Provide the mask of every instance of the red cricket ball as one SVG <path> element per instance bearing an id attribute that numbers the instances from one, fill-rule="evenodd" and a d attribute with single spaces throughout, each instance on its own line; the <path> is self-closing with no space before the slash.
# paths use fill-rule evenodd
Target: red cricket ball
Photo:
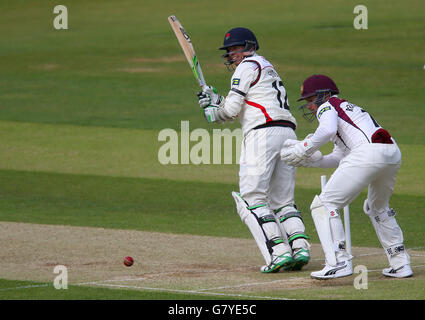
<path id="1" fill-rule="evenodd" d="M 132 266 L 134 262 L 134 259 L 132 257 L 128 256 L 124 258 L 124 265 L 128 267 Z"/>

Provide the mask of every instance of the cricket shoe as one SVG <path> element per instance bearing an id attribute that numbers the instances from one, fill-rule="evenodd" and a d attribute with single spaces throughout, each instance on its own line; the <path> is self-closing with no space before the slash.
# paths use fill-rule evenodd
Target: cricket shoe
<path id="1" fill-rule="evenodd" d="M 298 271 L 296 270 L 301 270 L 304 265 L 308 264 L 308 263 L 310 259 L 310 254 L 309 250 L 301 248 L 294 252 L 293 257 L 295 262 L 291 269 L 291 270 Z"/>
<path id="2" fill-rule="evenodd" d="M 273 259 L 271 263 L 269 265 L 261 267 L 261 272 L 264 273 L 273 273 L 278 272 L 281 268 L 284 270 L 292 268 L 295 263 L 295 261 L 290 253 L 285 253 Z"/>
<path id="3" fill-rule="evenodd" d="M 344 261 L 339 263 L 338 262 L 336 266 L 331 266 L 327 264 L 326 265 L 322 270 L 314 272 L 311 273 L 311 277 L 317 279 L 327 279 L 338 278 L 352 275 L 353 273 L 352 263 L 351 260 L 347 260 L 349 261 Z"/>
<path id="4" fill-rule="evenodd" d="M 384 276 L 398 278 L 404 278 L 411 277 L 413 274 L 413 272 L 409 264 L 407 264 L 397 269 L 389 268 L 387 268 L 383 269 L 382 273 Z"/>

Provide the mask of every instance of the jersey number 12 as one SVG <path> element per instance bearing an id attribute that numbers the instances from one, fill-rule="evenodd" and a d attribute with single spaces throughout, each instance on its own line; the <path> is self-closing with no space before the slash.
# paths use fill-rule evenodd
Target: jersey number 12
<path id="1" fill-rule="evenodd" d="M 280 107 L 280 108 L 284 107 L 283 108 L 288 110 L 290 109 L 289 106 L 286 91 L 285 94 L 284 101 L 283 103 L 281 97 L 282 93 L 280 89 L 278 88 L 280 87 L 284 87 L 282 80 L 281 82 L 280 80 L 278 84 L 277 81 L 277 80 L 272 83 L 273 88 L 277 91 L 277 100 L 279 101 Z"/>

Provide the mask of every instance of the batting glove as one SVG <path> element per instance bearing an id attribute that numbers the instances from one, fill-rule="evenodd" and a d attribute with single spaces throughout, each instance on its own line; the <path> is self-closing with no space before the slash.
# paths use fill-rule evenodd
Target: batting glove
<path id="1" fill-rule="evenodd" d="M 202 92 L 198 92 L 197 94 L 198 98 L 198 102 L 201 108 L 205 108 L 209 106 L 211 103 L 211 98 L 206 93 Z"/>
<path id="2" fill-rule="evenodd" d="M 204 109 L 204 115 L 208 123 L 219 122 L 221 122 L 221 119 L 218 114 L 218 107 L 216 106 L 209 106 L 205 108 Z"/>
<path id="3" fill-rule="evenodd" d="M 217 90 L 214 87 L 210 86 L 204 86 L 202 92 L 197 92 L 199 102 L 198 102 L 201 108 L 205 108 L 209 106 L 214 106 L 218 107 L 222 102 L 225 99 L 220 95 L 219 95 Z"/>

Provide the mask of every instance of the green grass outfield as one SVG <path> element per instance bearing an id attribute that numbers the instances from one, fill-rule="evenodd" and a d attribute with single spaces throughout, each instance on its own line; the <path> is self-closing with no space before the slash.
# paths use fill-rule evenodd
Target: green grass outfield
<path id="1" fill-rule="evenodd" d="M 425 26 L 421 1 L 361 1 L 369 10 L 368 30 L 354 30 L 353 25 L 355 1 L 275 1 L 258 6 L 258 1 L 135 1 L 72 1 L 68 3 L 69 30 L 54 30 L 53 25 L 55 1 L 33 1 L 3 0 L 0 7 L 0 221 L 97 227 L 251 239 L 249 231 L 236 214 L 230 192 L 237 189 L 238 165 L 161 165 L 158 160 L 159 131 L 169 128 L 180 131 L 181 120 L 189 120 L 191 129 L 238 128 L 238 123 L 221 126 L 208 126 L 200 112 L 195 94 L 198 88 L 166 17 L 175 13 L 190 34 L 208 83 L 218 88 L 223 94 L 227 93 L 230 74 L 223 64 L 218 50 L 225 32 L 234 26 L 247 26 L 256 33 L 261 47 L 259 52 L 273 63 L 285 83 L 294 115 L 298 122 L 297 135 L 301 138 L 315 129 L 317 122 L 308 123 L 301 117 L 296 100 L 302 81 L 312 73 L 324 73 L 333 77 L 342 92 L 340 96 L 364 107 L 395 137 L 403 153 L 403 161 L 391 203 L 398 213 L 397 219 L 404 232 L 406 247 L 424 249 L 425 202 L 423 161 L 425 157 L 424 104 L 425 81 L 424 76 Z M 162 292 L 111 289 L 76 286 L 60 295 L 45 283 L 4 279 L 0 283 L 0 299 L 215 299 L 220 297 Z M 287 298 L 324 299 L 332 295 L 337 299 L 423 299 L 424 271 L 417 277 L 404 281 L 377 281 L 370 290 L 359 292 L 343 286 L 323 289 L 288 290 Z M 331 175 L 332 170 L 300 168 L 297 173 L 296 202 L 304 213 L 307 230 L 313 242 L 319 243 L 308 211 L 310 202 L 319 190 L 321 174 Z M 365 196 L 363 192 L 351 206 L 352 245 L 374 247 L 379 246 L 374 230 L 361 208 Z"/>

